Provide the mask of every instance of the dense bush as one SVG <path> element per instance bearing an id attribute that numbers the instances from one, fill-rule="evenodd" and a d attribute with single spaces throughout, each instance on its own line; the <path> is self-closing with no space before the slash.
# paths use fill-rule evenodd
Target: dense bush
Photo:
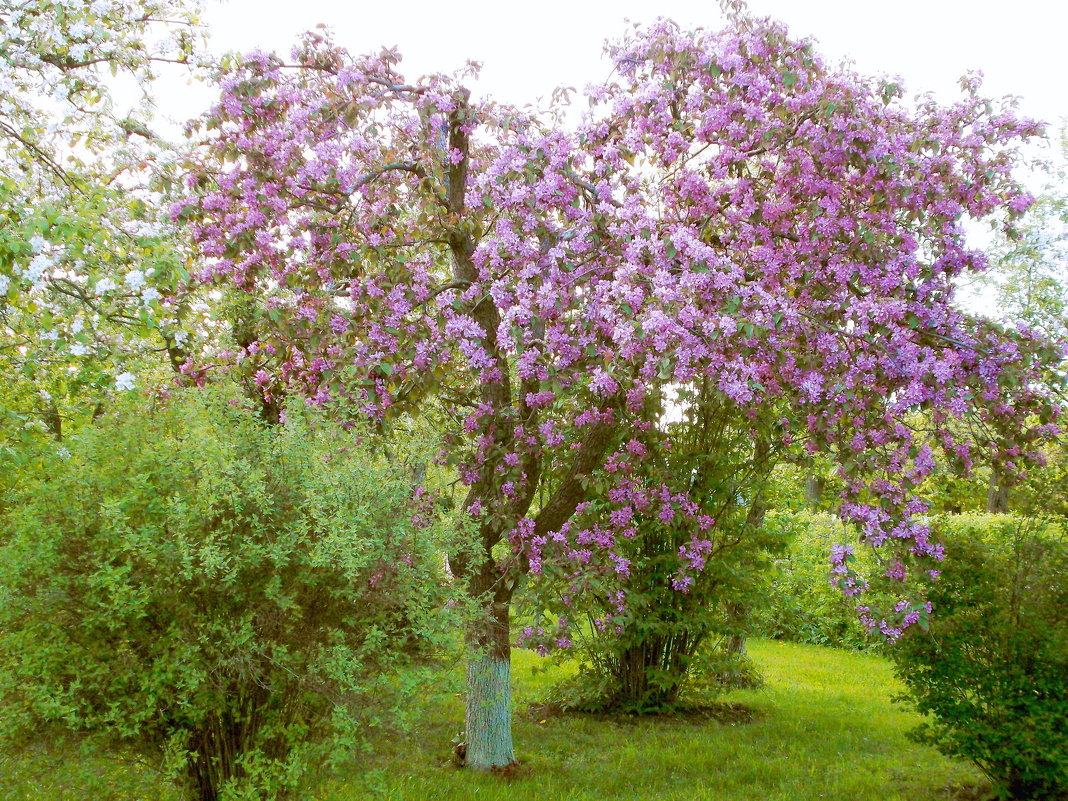
<path id="1" fill-rule="evenodd" d="M 161 765 L 190 795 L 202 799 L 263 799 L 289 796 L 315 766 L 353 751 L 362 728 L 392 714 L 389 700 L 401 663 L 445 637 L 449 626 L 441 567 L 427 528 L 417 526 L 409 471 L 383 460 L 355 437 L 295 409 L 284 425 L 267 428 L 232 403 L 188 397 L 154 408 L 120 408 L 42 462 L 44 470 L 9 493 L 0 518 L 0 725 L 9 738 L 51 726 Z"/>
<path id="2" fill-rule="evenodd" d="M 910 631 L 890 652 L 913 705 L 929 718 L 914 736 L 947 754 L 969 759 L 989 776 L 1001 797 L 1016 799 L 1062 799 L 1068 796 L 1068 537 L 1064 522 L 1040 524 L 1006 516 L 970 515 L 935 519 L 936 534 L 946 543 L 948 554 L 943 574 L 930 593 L 934 609 L 929 632 Z"/>
<path id="3" fill-rule="evenodd" d="M 676 391 L 677 417 L 665 421 L 663 407 L 653 399 L 645 412 L 663 427 L 627 444 L 628 451 L 642 454 L 642 475 L 616 488 L 610 470 L 585 482 L 588 500 L 573 521 L 577 543 L 588 544 L 613 536 L 614 564 L 601 569 L 581 592 L 573 571 L 556 574 L 542 566 L 541 595 L 528 590 L 523 602 L 547 615 L 541 626 L 526 629 L 520 641 L 567 647 L 580 666 L 576 682 L 560 689 L 563 702 L 587 709 L 609 709 L 634 714 L 666 714 L 689 702 L 681 697 L 688 688 L 700 688 L 704 697 L 726 685 L 752 685 L 760 680 L 744 653 L 744 638 L 750 631 L 752 610 L 766 595 L 764 580 L 772 555 L 782 549 L 781 537 L 763 526 L 771 475 L 778 457 L 772 445 L 776 414 L 740 415 L 712 382 L 705 380 Z M 562 636 L 556 620 L 580 620 L 583 614 L 587 622 Z"/>
<path id="4" fill-rule="evenodd" d="M 705 699 L 728 687 L 760 685 L 760 675 L 748 658 L 731 644 L 749 633 L 749 611 L 761 601 L 762 580 L 768 550 L 775 546 L 760 530 L 750 532 L 744 546 L 717 548 L 702 573 L 686 592 L 671 585 L 679 570 L 678 548 L 689 541 L 688 532 L 654 522 L 641 526 L 627 552 L 631 555 L 630 574 L 623 583 L 627 604 L 606 623 L 590 614 L 586 625 L 572 629 L 574 644 L 560 656 L 578 661 L 578 674 L 553 690 L 557 701 L 583 711 L 616 711 L 628 714 L 667 714 L 689 705 L 698 694 Z"/>

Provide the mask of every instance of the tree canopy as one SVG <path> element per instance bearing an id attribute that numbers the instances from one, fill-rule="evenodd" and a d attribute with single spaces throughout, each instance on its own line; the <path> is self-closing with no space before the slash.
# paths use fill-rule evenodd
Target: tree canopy
<path id="1" fill-rule="evenodd" d="M 828 67 L 807 42 L 792 40 L 781 25 L 737 13 L 726 31 L 685 31 L 668 22 L 637 30 L 611 48 L 617 80 L 590 91 L 590 111 L 574 131 L 492 102 L 472 99 L 457 75 L 405 81 L 393 51 L 357 58 L 318 34 L 307 37 L 289 61 L 261 52 L 231 65 L 219 80 L 223 98 L 206 120 L 203 162 L 188 182 L 196 195 L 174 207 L 175 219 L 189 219 L 206 261 L 199 277 L 270 290 L 263 314 L 275 322 L 271 340 L 249 345 L 282 353 L 280 371 L 261 378 L 300 387 L 315 403 L 336 403 L 381 420 L 433 393 L 457 423 L 442 457 L 457 460 L 486 543 L 487 587 L 509 572 L 540 571 L 550 550 L 582 575 L 593 556 L 631 533 L 632 515 L 651 506 L 689 509 L 687 501 L 632 480 L 668 388 L 706 378 L 744 416 L 784 402 L 792 411 L 776 421 L 773 436 L 810 452 L 833 452 L 847 485 L 841 512 L 859 523 L 868 542 L 895 546 L 889 570 L 904 577 L 906 551 L 932 569 L 941 552 L 915 517 L 925 506 L 910 492 L 934 466 L 935 454 L 906 424 L 909 411 L 931 411 L 945 458 L 965 467 L 983 450 L 1021 464 L 1040 438 L 1051 435 L 1057 410 L 1038 378 L 1059 353 L 1039 336 L 970 317 L 953 306 L 955 277 L 987 266 L 982 252 L 967 246 L 963 218 L 1012 223 L 1033 201 L 1011 175 L 1021 143 L 1041 133 L 1038 125 L 983 97 L 970 78 L 955 105 L 905 102 L 901 87 Z M 615 510 L 593 526 L 571 524 L 590 476 L 597 473 L 614 488 Z M 558 472 L 550 494 L 535 503 L 539 483 L 552 465 Z M 700 553 L 710 518 L 703 521 L 689 548 Z M 976 422 L 963 433 L 947 422 L 966 415 Z M 503 538 L 514 545 L 503 558 L 489 555 Z M 908 619 L 882 625 L 891 636 Z M 843 584 L 855 583 L 843 561 Z"/>

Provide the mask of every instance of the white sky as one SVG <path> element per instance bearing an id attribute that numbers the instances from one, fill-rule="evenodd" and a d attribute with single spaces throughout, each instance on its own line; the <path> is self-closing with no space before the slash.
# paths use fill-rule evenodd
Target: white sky
<path id="1" fill-rule="evenodd" d="M 404 0 L 400 2 L 356 0 L 208 0 L 207 23 L 213 34 L 213 49 L 249 50 L 256 47 L 288 51 L 299 33 L 323 22 L 334 28 L 338 42 L 358 53 L 396 45 L 405 57 L 404 69 L 409 78 L 432 71 L 453 71 L 469 59 L 483 62 L 483 76 L 476 90 L 507 103 L 522 104 L 547 96 L 558 85 L 582 86 L 606 78 L 610 69 L 602 54 L 603 43 L 626 30 L 625 17 L 637 23 L 665 16 L 683 24 L 716 28 L 722 23 L 716 0 L 595 0 L 525 0 L 521 3 L 485 0 Z M 891 0 L 877 3 L 849 0 L 750 0 L 751 11 L 785 20 L 794 35 L 815 37 L 820 51 L 831 63 L 851 58 L 861 73 L 901 75 L 910 94 L 931 90 L 944 99 L 953 95 L 957 80 L 967 69 L 983 70 L 989 95 L 1020 94 L 1028 114 L 1056 124 L 1068 114 L 1067 65 L 1064 46 L 1068 31 L 1068 5 L 1061 0 Z M 170 106 L 170 113 L 184 112 L 184 103 Z"/>

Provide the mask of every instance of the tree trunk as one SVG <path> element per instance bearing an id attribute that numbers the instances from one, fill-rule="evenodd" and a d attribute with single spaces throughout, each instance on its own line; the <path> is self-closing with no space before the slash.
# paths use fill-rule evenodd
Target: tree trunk
<path id="1" fill-rule="evenodd" d="M 988 488 L 987 505 L 987 513 L 1000 514 L 1009 512 L 1008 488 L 1003 481 L 999 471 L 996 469 L 992 469 Z"/>
<path id="2" fill-rule="evenodd" d="M 747 657 L 746 635 L 752 615 L 752 605 L 744 600 L 729 602 L 726 607 L 728 625 L 732 630 L 728 637 L 726 647 L 728 654 Z M 751 536 L 763 526 L 768 506 L 765 494 L 765 486 L 761 486 L 754 498 L 747 513 L 746 524 L 746 535 Z M 824 486 L 824 479 L 810 473 L 806 481 L 806 499 L 813 510 L 818 509 Z M 756 442 L 755 459 L 757 463 L 763 465 L 770 448 L 766 440 L 760 439 Z M 765 477 L 770 473 L 771 467 L 766 465 Z"/>
<path id="3" fill-rule="evenodd" d="M 731 631 L 727 638 L 726 647 L 727 654 L 744 656 L 747 656 L 746 636 L 743 632 L 748 628 L 748 623 L 752 610 L 748 603 L 730 602 L 726 605 L 726 610 L 728 627 Z"/>
<path id="4" fill-rule="evenodd" d="M 49 431 L 57 442 L 63 441 L 63 426 L 62 417 L 54 400 L 50 399 L 44 411 L 44 420 Z"/>
<path id="5" fill-rule="evenodd" d="M 508 603 L 495 602 L 488 620 L 480 623 L 470 637 L 471 652 L 468 659 L 466 674 L 466 765 L 479 770 L 503 769 L 515 764 L 511 727 L 510 643 L 509 630 Z"/>
<path id="6" fill-rule="evenodd" d="M 823 477 L 811 473 L 806 476 L 805 485 L 805 504 L 808 509 L 814 511 L 818 511 L 821 503 L 825 485 L 825 481 Z"/>

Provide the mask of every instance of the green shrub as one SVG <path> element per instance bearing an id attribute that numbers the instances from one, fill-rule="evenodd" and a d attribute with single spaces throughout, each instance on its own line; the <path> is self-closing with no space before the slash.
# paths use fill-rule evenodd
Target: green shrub
<path id="1" fill-rule="evenodd" d="M 316 766 L 352 753 L 364 728 L 392 715 L 391 693 L 403 661 L 442 642 L 451 628 L 440 559 L 431 542 L 432 529 L 414 526 L 410 473 L 383 460 L 355 437 L 295 408 L 284 425 L 268 429 L 234 404 L 197 397 L 181 397 L 161 408 L 123 408 L 102 421 L 42 460 L 40 472 L 10 493 L 0 515 L 0 727 L 9 739 L 54 727 L 158 765 L 190 795 L 202 799 L 263 799 L 289 796 Z"/>
<path id="2" fill-rule="evenodd" d="M 933 528 L 948 550 L 944 572 L 929 595 L 934 608 L 928 633 L 914 626 L 889 653 L 915 707 L 929 719 L 913 736 L 949 755 L 969 759 L 988 775 L 1002 799 L 1062 799 L 1068 797 L 1068 543 L 1064 522 L 1041 524 L 1008 516 L 974 514 L 936 519 Z"/>
<path id="3" fill-rule="evenodd" d="M 757 608 L 754 623 L 756 631 L 763 636 L 802 643 L 856 649 L 873 648 L 876 642 L 860 623 L 856 610 L 856 599 L 847 597 L 830 582 L 830 554 L 832 544 L 848 542 L 855 538 L 855 533 L 846 529 L 841 521 L 829 514 L 777 511 L 766 514 L 765 525 L 787 543 L 785 552 L 774 560 L 766 603 Z M 871 573 L 872 557 L 867 548 L 856 548 L 856 570 L 863 575 Z"/>

